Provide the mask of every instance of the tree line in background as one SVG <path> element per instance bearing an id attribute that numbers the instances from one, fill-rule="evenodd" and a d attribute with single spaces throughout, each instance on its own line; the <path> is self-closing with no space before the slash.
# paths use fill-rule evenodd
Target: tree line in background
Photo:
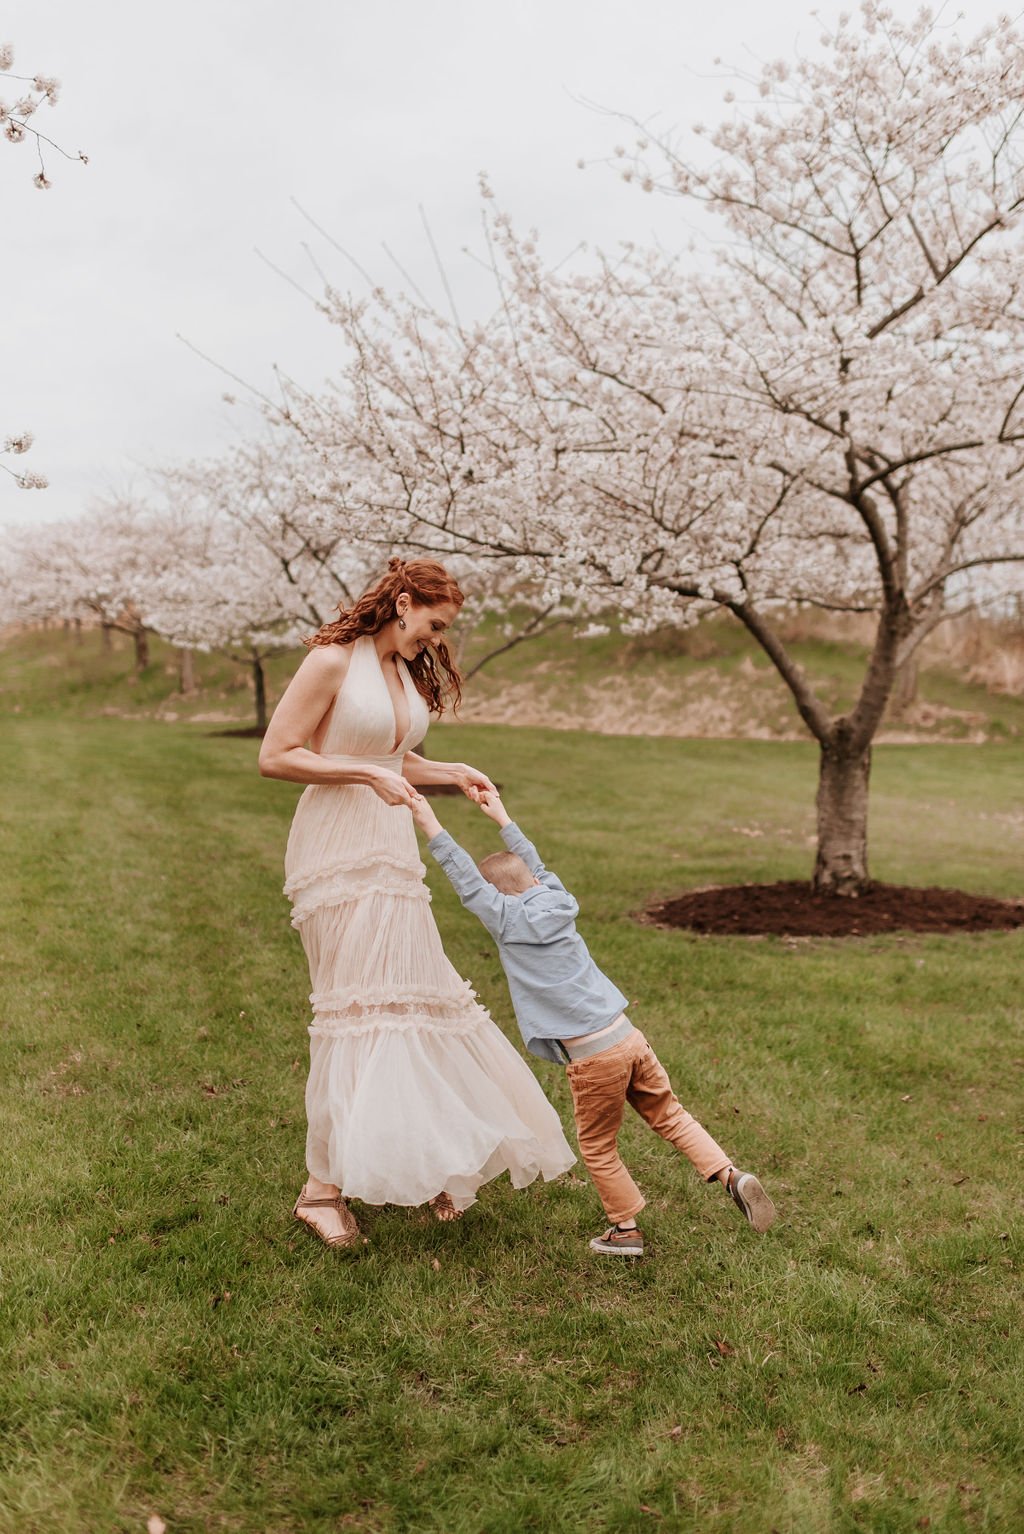
<path id="1" fill-rule="evenodd" d="M 12 533 L 6 555 L 5 615 L 26 620 L 90 612 L 102 623 L 158 631 L 182 646 L 242 648 L 257 666 L 270 645 L 290 644 L 355 594 L 388 553 L 430 554 L 453 566 L 482 610 L 508 613 L 510 644 L 568 618 L 585 630 L 615 614 L 627 633 L 692 623 L 723 609 L 743 624 L 778 670 L 819 753 L 817 888 L 854 896 L 868 883 L 867 816 L 871 745 L 899 674 L 945 617 L 980 605 L 998 613 L 1024 590 L 1024 289 L 1020 220 L 1024 205 L 1024 38 L 1003 18 L 967 41 L 923 11 L 906 24 L 874 0 L 866 0 L 858 22 L 843 15 L 815 55 L 736 77 L 730 116 L 692 154 L 638 123 L 613 156 L 623 176 L 647 191 L 701 204 L 721 222 L 713 266 L 635 245 L 553 267 L 485 194 L 485 228 L 498 301 L 489 320 L 466 325 L 416 295 L 324 293 L 321 309 L 341 333 L 345 363 L 333 386 L 314 394 L 286 380 L 282 403 L 265 402 L 262 435 L 220 459 L 163 474 L 144 503 L 107 503 L 74 523 Z M 874 638 L 854 706 L 834 716 L 788 647 L 777 614 L 798 607 L 871 616 Z"/>

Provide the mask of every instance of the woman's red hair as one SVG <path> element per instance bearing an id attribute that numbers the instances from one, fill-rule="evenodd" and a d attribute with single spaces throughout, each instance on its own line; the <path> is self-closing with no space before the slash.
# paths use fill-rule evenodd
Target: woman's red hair
<path id="1" fill-rule="evenodd" d="M 420 559 L 405 561 L 393 556 L 388 562 L 388 571 L 348 609 L 339 608 L 339 618 L 322 626 L 318 632 L 304 641 L 309 647 L 351 643 L 362 635 L 374 636 L 396 617 L 398 596 L 405 591 L 416 606 L 434 607 L 449 603 L 461 608 L 464 594 L 442 565 L 434 561 Z M 441 641 L 423 651 L 408 666 L 416 688 L 426 701 L 431 712 L 441 714 L 449 702 L 456 711 L 461 700 L 461 675 L 445 644 Z"/>

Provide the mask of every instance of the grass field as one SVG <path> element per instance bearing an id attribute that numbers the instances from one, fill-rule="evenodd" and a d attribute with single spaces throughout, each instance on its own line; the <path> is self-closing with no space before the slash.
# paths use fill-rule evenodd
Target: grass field
<path id="1" fill-rule="evenodd" d="M 601 1217 L 583 1173 L 518 1194 L 496 1182 L 454 1228 L 405 1210 L 361 1211 L 371 1243 L 358 1253 L 328 1253 L 289 1220 L 302 1169 L 307 971 L 280 892 L 283 845 L 297 790 L 256 777 L 253 742 L 213 737 L 196 726 L 60 718 L 56 706 L 6 722 L 2 739 L 4 1215 L 0 1516 L 2 1534 L 142 1530 L 153 1513 L 178 1531 L 436 1531 L 441 1534 L 654 1529 L 737 1534 L 822 1534 L 850 1530 L 1014 1531 L 1023 1527 L 1020 1172 L 1024 934 L 848 942 L 703 939 L 636 926 L 630 916 L 647 898 L 703 882 L 800 876 L 810 868 L 815 757 L 803 745 L 633 739 L 479 727 L 434 733 L 434 750 L 473 761 L 502 781 L 511 807 L 582 902 L 581 926 L 600 963 L 621 982 L 687 1105 L 774 1192 L 781 1218 L 761 1240 L 660 1141 L 631 1123 L 623 1148 L 649 1199 L 644 1264 L 601 1263 L 585 1246 Z M 882 748 L 875 754 L 872 870 L 881 878 L 1020 895 L 1024 814 L 1019 746 Z M 431 870 L 435 911 L 453 961 L 513 1038 L 509 1005 L 489 942 Z M 492 845 L 491 829 L 466 802 L 439 800 L 442 816 L 476 853 Z M 538 1076 L 569 1126 L 569 1102 L 561 1072 L 538 1063 Z"/>

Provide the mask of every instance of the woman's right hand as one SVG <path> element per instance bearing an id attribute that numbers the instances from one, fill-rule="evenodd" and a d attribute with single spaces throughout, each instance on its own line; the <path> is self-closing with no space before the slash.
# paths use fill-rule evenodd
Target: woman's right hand
<path id="1" fill-rule="evenodd" d="M 403 805 L 411 808 L 416 797 L 416 791 L 404 776 L 382 767 L 374 767 L 371 772 L 368 785 L 387 804 L 393 806 Z"/>

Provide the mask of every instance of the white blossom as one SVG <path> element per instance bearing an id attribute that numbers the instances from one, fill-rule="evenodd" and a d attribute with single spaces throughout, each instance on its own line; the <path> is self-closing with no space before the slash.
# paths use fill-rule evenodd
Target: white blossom
<path id="1" fill-rule="evenodd" d="M 59 97 L 60 82 L 52 77 L 37 75 L 33 81 L 33 89 L 45 96 L 51 106 L 56 105 Z"/>

